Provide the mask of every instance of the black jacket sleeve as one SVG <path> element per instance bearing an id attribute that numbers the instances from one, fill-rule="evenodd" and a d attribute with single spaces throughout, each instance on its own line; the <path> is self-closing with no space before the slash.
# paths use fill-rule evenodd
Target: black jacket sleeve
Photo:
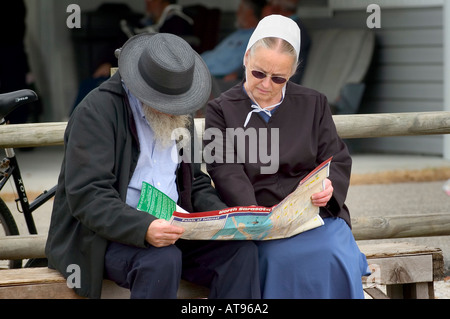
<path id="1" fill-rule="evenodd" d="M 122 176 L 129 173 L 129 164 L 125 165 L 124 162 L 128 162 L 128 152 L 122 148 L 123 144 L 117 142 L 117 136 L 122 136 L 120 130 L 124 129 L 115 119 L 118 115 L 113 103 L 107 103 L 109 93 L 97 92 L 87 101 L 76 109 L 68 125 L 68 130 L 66 134 L 66 152 L 64 165 L 65 177 L 63 181 L 70 213 L 86 227 L 106 239 L 136 246 L 144 246 L 146 233 L 149 225 L 155 218 L 149 214 L 137 210 L 126 205 L 126 192 L 119 192 L 119 180 L 127 179 Z"/>

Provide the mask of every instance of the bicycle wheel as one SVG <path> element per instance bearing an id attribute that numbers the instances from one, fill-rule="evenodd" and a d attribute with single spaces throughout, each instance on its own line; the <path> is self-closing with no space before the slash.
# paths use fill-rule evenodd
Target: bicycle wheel
<path id="1" fill-rule="evenodd" d="M 19 235 L 19 231 L 13 216 L 4 201 L 0 197 L 0 225 L 1 223 L 0 232 L 0 236 L 4 236 Z M 22 268 L 22 260 L 0 260 L 0 268 Z"/>

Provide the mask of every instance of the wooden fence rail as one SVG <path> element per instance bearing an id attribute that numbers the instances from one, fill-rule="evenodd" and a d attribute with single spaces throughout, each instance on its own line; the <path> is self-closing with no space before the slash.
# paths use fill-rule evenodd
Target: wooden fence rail
<path id="1" fill-rule="evenodd" d="M 442 213 L 435 213 L 416 215 L 383 216 L 379 217 L 358 217 L 352 218 L 352 231 L 356 240 L 387 239 L 420 237 L 443 236 L 450 236 L 450 212 L 444 212 Z"/>
<path id="2" fill-rule="evenodd" d="M 332 116 L 336 125 L 338 133 L 341 137 L 346 139 L 361 138 L 369 138 L 395 136 L 430 135 L 450 134 L 450 112 L 440 111 L 436 112 L 400 113 L 367 114 L 339 115 Z M 49 123 L 5 125 L 0 127 L 0 148 L 11 147 L 29 147 L 59 145 L 63 145 L 63 134 L 67 124 L 66 122 L 53 122 Z M 204 119 L 195 119 L 198 136 L 204 132 Z"/>

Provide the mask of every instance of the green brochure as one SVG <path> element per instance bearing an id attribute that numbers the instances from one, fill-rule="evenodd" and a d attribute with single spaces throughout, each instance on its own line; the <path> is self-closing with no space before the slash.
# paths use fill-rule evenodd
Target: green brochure
<path id="1" fill-rule="evenodd" d="M 147 212 L 153 215 L 159 219 L 164 219 L 169 221 L 172 216 L 173 212 L 177 210 L 176 202 L 171 199 L 171 198 L 161 191 L 147 182 L 143 182 L 142 187 L 140 199 L 138 203 L 137 209 L 143 211 Z"/>

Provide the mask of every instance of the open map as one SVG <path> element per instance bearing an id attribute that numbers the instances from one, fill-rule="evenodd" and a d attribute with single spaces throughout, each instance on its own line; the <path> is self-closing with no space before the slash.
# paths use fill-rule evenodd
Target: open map
<path id="1" fill-rule="evenodd" d="M 286 238 L 323 225 L 323 221 L 319 214 L 319 208 L 311 204 L 311 195 L 324 190 L 324 182 L 329 174 L 330 158 L 315 169 L 301 180 L 297 188 L 281 202 L 273 207 L 251 206 L 244 206 L 232 207 L 222 210 L 197 213 L 189 213 L 185 211 L 166 195 L 148 183 L 143 183 L 138 209 L 152 214 L 159 218 L 165 219 L 175 225 L 182 227 L 186 230 L 181 238 L 195 240 L 266 240 Z"/>

